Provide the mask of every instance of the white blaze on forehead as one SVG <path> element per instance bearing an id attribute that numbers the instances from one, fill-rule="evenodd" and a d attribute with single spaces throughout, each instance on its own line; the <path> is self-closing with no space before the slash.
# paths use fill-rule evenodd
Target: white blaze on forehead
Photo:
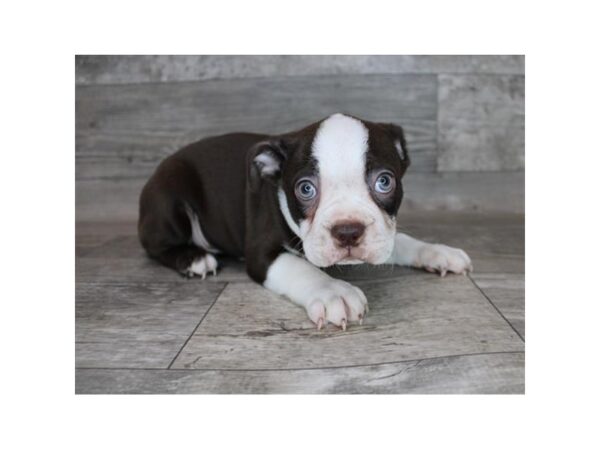
<path id="1" fill-rule="evenodd" d="M 318 205 L 311 220 L 301 221 L 298 228 L 302 239 L 304 252 L 308 260 L 315 265 L 324 267 L 338 263 L 351 255 L 351 262 L 358 260 L 379 264 L 388 258 L 394 243 L 395 224 L 379 207 L 372 198 L 366 178 L 366 161 L 369 133 L 365 125 L 362 121 L 340 114 L 335 114 L 322 122 L 317 131 L 312 147 L 312 152 L 317 164 L 320 188 Z M 349 256 L 346 248 L 340 248 L 332 236 L 331 229 L 337 223 L 352 220 L 366 225 L 364 236 L 359 246 Z"/>
<path id="2" fill-rule="evenodd" d="M 349 179 L 354 178 L 355 182 L 364 179 L 365 157 L 368 143 L 368 130 L 361 121 L 341 114 L 334 114 L 321 123 L 314 140 L 312 150 L 318 166 L 321 181 Z M 357 175 L 361 178 L 356 179 Z"/>

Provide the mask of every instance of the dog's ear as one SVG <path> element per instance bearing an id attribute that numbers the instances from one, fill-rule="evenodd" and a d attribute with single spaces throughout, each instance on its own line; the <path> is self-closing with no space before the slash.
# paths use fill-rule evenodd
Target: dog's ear
<path id="1" fill-rule="evenodd" d="M 263 180 L 271 183 L 276 186 L 280 178 L 283 167 L 288 155 L 288 150 L 285 143 L 282 139 L 272 139 L 274 140 L 261 141 L 254 146 L 250 153 L 251 157 L 249 179 L 252 190 L 257 190 Z"/>
<path id="2" fill-rule="evenodd" d="M 410 164 L 410 159 L 408 153 L 406 141 L 404 131 L 402 127 L 398 125 L 390 123 L 385 124 L 380 124 L 392 138 L 397 151 L 403 163 L 403 174 Z"/>

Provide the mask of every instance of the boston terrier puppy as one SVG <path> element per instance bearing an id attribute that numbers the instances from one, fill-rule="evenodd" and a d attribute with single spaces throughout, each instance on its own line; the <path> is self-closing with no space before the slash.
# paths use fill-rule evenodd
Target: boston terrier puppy
<path id="1" fill-rule="evenodd" d="M 216 274 L 218 264 L 214 254 L 230 255 L 244 258 L 248 275 L 257 282 L 303 307 L 318 329 L 329 322 L 345 330 L 349 322 L 362 322 L 368 309 L 367 299 L 362 290 L 347 282 L 333 278 L 319 269 L 337 264 L 391 264 L 406 265 L 438 272 L 443 276 L 448 272 L 466 273 L 472 270 L 471 260 L 464 251 L 439 244 L 428 244 L 396 231 L 396 217 L 403 195 L 401 180 L 410 163 L 402 127 L 392 124 L 371 122 L 347 115 L 335 114 L 300 130 L 274 136 L 249 133 L 237 133 L 207 138 L 183 148 L 162 161 L 141 192 L 138 229 L 140 241 L 150 257 L 186 276 Z"/>

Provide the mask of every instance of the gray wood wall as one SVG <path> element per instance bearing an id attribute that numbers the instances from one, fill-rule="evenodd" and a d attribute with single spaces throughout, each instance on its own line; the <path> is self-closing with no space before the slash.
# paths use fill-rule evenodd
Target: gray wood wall
<path id="1" fill-rule="evenodd" d="M 136 218 L 138 191 L 161 159 L 186 143 L 206 135 L 237 131 L 283 132 L 300 127 L 340 110 L 373 121 L 393 121 L 405 127 L 413 164 L 406 180 L 406 208 L 423 209 L 489 210 L 523 212 L 524 130 L 524 56 L 77 56 L 76 62 L 76 195 L 78 220 Z"/>

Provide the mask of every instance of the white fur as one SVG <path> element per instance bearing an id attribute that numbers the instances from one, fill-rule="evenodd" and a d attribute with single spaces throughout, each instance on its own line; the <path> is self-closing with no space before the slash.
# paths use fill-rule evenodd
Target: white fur
<path id="1" fill-rule="evenodd" d="M 306 260 L 288 253 L 281 253 L 271 265 L 268 270 L 264 286 L 274 292 L 286 296 L 293 302 L 305 308 L 311 320 L 319 326 L 328 322 L 344 327 L 347 322 L 362 320 L 367 308 L 367 301 L 363 292 L 358 288 L 342 280 L 336 280 L 315 267 Z"/>
<path id="2" fill-rule="evenodd" d="M 293 219 L 290 212 L 286 196 L 283 190 L 279 187 L 278 193 L 278 197 L 280 209 L 283 215 L 286 222 L 291 230 L 298 236 L 300 236 L 300 228 Z"/>
<path id="3" fill-rule="evenodd" d="M 395 237 L 394 249 L 387 263 L 401 265 L 411 266 L 439 272 L 444 276 L 447 272 L 462 273 L 466 273 L 473 270 L 472 262 L 469 257 L 463 250 L 440 244 L 431 244 L 420 241 L 402 233 L 397 233 Z"/>
<path id="4" fill-rule="evenodd" d="M 401 144 L 400 140 L 396 140 L 394 143 L 399 155 L 402 160 L 404 160 L 405 156 L 404 151 Z"/>
<path id="5" fill-rule="evenodd" d="M 200 275 L 204 279 L 208 273 L 213 273 L 213 275 L 216 275 L 217 263 L 216 259 L 211 254 L 207 254 L 202 257 L 195 260 L 188 269 L 188 273 L 191 275 Z"/>
<path id="6" fill-rule="evenodd" d="M 395 219 L 391 218 L 376 205 L 371 197 L 365 178 L 365 161 L 368 148 L 368 130 L 361 121 L 341 114 L 335 114 L 322 122 L 316 134 L 312 150 L 318 166 L 320 198 L 313 220 L 301 220 L 297 234 L 302 238 L 306 257 L 315 265 L 323 267 L 338 263 L 367 262 L 374 264 L 381 264 L 387 260 L 393 248 L 395 228 Z M 346 249 L 338 248 L 330 232 L 331 227 L 339 222 L 360 222 L 366 226 L 365 233 L 360 245 L 353 248 L 350 256 Z"/>
<path id="7" fill-rule="evenodd" d="M 271 175 L 275 173 L 280 169 L 279 165 L 279 161 L 278 161 L 271 155 L 267 153 L 262 153 L 255 157 L 254 161 L 259 162 L 262 166 L 260 170 L 261 174 Z"/>
<path id="8" fill-rule="evenodd" d="M 213 247 L 208 241 L 201 229 L 197 216 L 188 205 L 185 205 L 185 209 L 191 224 L 192 232 L 192 242 L 197 246 L 203 249 L 212 253 L 217 253 L 220 251 Z"/>

